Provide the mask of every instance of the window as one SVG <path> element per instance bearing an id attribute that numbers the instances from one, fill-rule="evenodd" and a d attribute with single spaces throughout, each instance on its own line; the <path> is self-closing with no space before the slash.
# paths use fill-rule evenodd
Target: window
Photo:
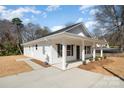
<path id="1" fill-rule="evenodd" d="M 85 46 L 85 54 L 90 54 L 91 52 L 91 46 Z"/>
<path id="2" fill-rule="evenodd" d="M 62 44 L 57 44 L 57 49 L 58 57 L 62 57 Z"/>
<path id="3" fill-rule="evenodd" d="M 38 45 L 36 43 L 35 47 L 37 51 L 38 48 Z"/>
<path id="4" fill-rule="evenodd" d="M 67 56 L 73 56 L 73 45 L 67 45 Z"/>

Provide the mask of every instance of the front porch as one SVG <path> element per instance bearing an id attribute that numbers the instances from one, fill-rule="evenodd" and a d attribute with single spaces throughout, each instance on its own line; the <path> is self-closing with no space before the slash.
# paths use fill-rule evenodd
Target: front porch
<path id="1" fill-rule="evenodd" d="M 84 61 L 90 58 L 94 59 L 92 60 L 95 61 L 96 56 L 98 56 L 103 57 L 103 53 L 102 46 L 100 52 L 100 53 L 96 55 L 96 47 L 94 47 L 96 43 L 95 43 L 92 45 L 91 46 L 89 50 L 91 52 L 88 54 L 86 53 L 88 52 L 86 48 L 87 43 L 86 45 L 84 41 L 82 44 L 82 45 L 76 45 L 73 47 L 75 50 L 75 52 L 73 54 L 75 55 L 75 59 L 74 56 L 71 60 L 71 57 L 66 54 L 68 53 L 67 48 L 68 44 L 66 43 L 62 44 L 62 52 L 61 57 L 62 55 L 61 59 L 62 60 L 58 63 L 52 65 L 60 69 L 65 70 L 70 69 L 74 67 L 76 67 L 82 64 L 83 64 Z M 78 48 L 77 46 L 79 46 L 80 47 L 79 52 L 76 51 L 78 51 L 77 47 Z M 78 54 L 76 53 L 80 53 Z"/>
<path id="2" fill-rule="evenodd" d="M 103 57 L 103 51 L 102 47 L 104 43 L 99 41 L 95 39 L 81 37 L 76 35 L 72 36 L 73 34 L 70 35 L 70 34 L 66 36 L 65 36 L 61 38 L 60 36 L 59 39 L 54 39 L 54 41 L 52 41 L 52 53 L 51 51 L 52 55 L 54 52 L 54 55 L 52 59 L 52 60 L 54 63 L 52 65 L 59 68 L 63 70 L 69 69 L 73 67 L 76 67 L 81 64 L 88 58 L 90 57 L 90 58 L 92 57 L 94 61 L 96 57 L 96 44 L 99 44 L 101 46 L 100 51 L 100 56 Z"/>
<path id="3" fill-rule="evenodd" d="M 51 65 L 59 69 L 66 70 L 71 69 L 77 67 L 82 64 L 83 64 L 84 61 L 87 61 L 88 64 L 90 61 L 89 59 L 94 57 L 88 55 L 87 57 L 85 54 L 85 58 L 83 62 L 81 58 L 80 60 L 66 61 L 66 62 L 64 66 L 65 66 L 65 69 L 62 69 L 63 65 L 63 63 L 62 62 Z M 102 53 L 97 53 L 95 57 L 98 56 L 102 55 L 100 54 Z M 95 60 L 95 59 L 94 58 L 94 60 Z"/>
<path id="4" fill-rule="evenodd" d="M 82 44 L 80 47 L 81 47 L 81 51 L 80 50 L 79 54 L 81 52 L 81 56 L 80 54 L 81 58 L 80 56 L 79 58 L 77 57 L 76 56 L 77 60 L 67 61 L 67 56 L 68 58 L 67 54 L 66 50 L 67 51 L 66 47 L 67 49 L 67 45 L 63 44 L 62 49 L 63 50 L 62 53 L 62 61 L 61 65 L 63 70 L 69 69 L 75 67 L 80 66 L 78 65 L 83 64 L 83 62 L 87 59 L 92 58 L 93 60 L 94 61 L 95 61 L 96 55 L 96 44 L 97 43 L 93 42 L 93 46 L 92 44 L 89 50 L 91 52 L 89 54 L 85 53 L 87 52 L 86 45 L 84 42 L 84 41 L 83 39 Z M 103 57 L 103 51 L 102 46 L 101 44 L 100 54 L 99 52 L 100 55 L 98 56 Z M 77 48 L 75 53 L 78 53 L 77 51 L 79 50 Z M 76 54 L 77 56 L 79 55 L 77 54 Z"/>

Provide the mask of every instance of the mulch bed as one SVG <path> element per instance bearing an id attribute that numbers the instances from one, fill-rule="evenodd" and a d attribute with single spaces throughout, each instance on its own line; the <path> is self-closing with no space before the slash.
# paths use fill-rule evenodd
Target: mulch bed
<path id="1" fill-rule="evenodd" d="M 103 68 L 104 65 L 111 64 L 113 62 L 115 62 L 109 59 L 103 59 L 103 60 L 91 62 L 85 65 L 83 65 L 83 64 L 78 67 L 79 68 L 85 70 L 91 71 L 94 72 L 108 75 L 113 76 L 113 74 Z"/>
<path id="2" fill-rule="evenodd" d="M 46 68 L 51 66 L 52 65 L 46 64 L 44 62 L 34 59 L 32 59 L 33 63 L 34 61 L 35 63 L 40 65 Z"/>

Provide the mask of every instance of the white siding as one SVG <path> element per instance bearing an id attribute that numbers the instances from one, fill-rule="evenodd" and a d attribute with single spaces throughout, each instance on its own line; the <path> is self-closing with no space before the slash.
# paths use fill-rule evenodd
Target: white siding
<path id="1" fill-rule="evenodd" d="M 52 58 L 53 64 L 57 63 L 61 63 L 62 61 L 62 57 L 58 57 L 57 51 L 57 47 L 56 43 L 54 43 L 52 53 Z"/>
<path id="2" fill-rule="evenodd" d="M 40 45 L 36 44 L 39 45 L 37 47 L 37 51 L 35 45 L 30 46 L 30 49 L 29 46 L 27 48 L 25 45 L 24 50 L 24 55 L 27 56 L 38 59 L 38 60 L 45 61 L 45 55 L 47 54 L 49 58 L 49 61 L 51 64 L 50 60 L 51 62 L 50 58 L 51 60 L 51 51 L 50 53 L 51 49 L 50 51 L 50 45 Z M 46 49 L 45 50 L 45 54 L 43 54 L 43 49 Z M 43 48 L 43 47 L 44 47 L 45 48 Z"/>
<path id="3" fill-rule="evenodd" d="M 51 43 L 50 41 L 50 43 L 45 45 L 45 44 L 40 45 L 39 43 L 39 45 L 37 44 L 38 46 L 36 51 L 36 49 L 35 45 L 30 46 L 30 49 L 28 45 L 27 48 L 25 45 L 24 49 L 24 55 L 27 56 L 38 59 L 38 60 L 45 61 L 45 55 L 46 54 L 48 55 L 49 59 L 49 63 L 52 64 L 61 63 L 62 61 L 62 57 L 58 57 L 57 48 L 57 44 L 62 44 L 61 38 L 60 40 L 55 40 Z M 73 56 L 69 56 L 65 57 L 68 58 L 65 60 L 70 61 L 72 61 L 77 60 L 77 56 L 75 55 L 77 55 L 76 48 L 77 45 L 80 46 L 80 60 L 82 57 L 82 42 L 80 40 L 70 39 L 66 39 L 64 43 L 67 45 L 74 45 L 73 48 Z M 84 42 L 85 46 L 88 45 L 92 46 L 92 42 Z M 92 52 L 91 54 L 85 55 L 86 58 L 90 56 L 92 56 Z M 45 54 L 43 53 L 45 52 Z"/>
<path id="4" fill-rule="evenodd" d="M 78 40 L 76 40 L 66 39 L 65 44 L 68 45 L 74 45 L 73 48 L 73 56 L 69 56 L 65 57 L 68 58 L 65 60 L 70 61 L 76 60 L 76 46 L 79 45 L 80 47 L 80 59 L 81 57 L 81 42 Z M 57 45 L 55 44 L 62 44 L 62 42 L 57 40 L 55 41 L 54 39 L 53 45 L 52 56 L 52 60 L 53 64 L 57 63 L 61 63 L 62 61 L 62 57 L 58 57 L 57 50 Z"/>

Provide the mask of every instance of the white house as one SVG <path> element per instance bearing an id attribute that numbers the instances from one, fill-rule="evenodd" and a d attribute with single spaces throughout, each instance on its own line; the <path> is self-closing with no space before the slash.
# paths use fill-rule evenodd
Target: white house
<path id="1" fill-rule="evenodd" d="M 105 38 L 102 39 L 106 42 L 103 46 L 105 48 L 110 48 L 109 44 Z M 98 48 L 102 46 L 100 44 L 96 44 L 96 48 L 97 46 Z"/>
<path id="2" fill-rule="evenodd" d="M 100 44 L 102 47 L 102 45 L 106 43 L 104 40 L 102 40 L 94 39 L 88 31 L 86 27 L 85 27 L 83 23 L 78 23 L 73 25 L 72 25 L 49 34 L 43 37 L 36 40 L 35 40 L 22 44 L 24 47 L 24 55 L 27 56 L 43 61 L 45 61 L 45 57 L 47 54 L 48 58 L 48 63 L 52 65 L 57 64 L 61 64 L 60 66 L 62 70 L 64 70 L 66 69 L 66 65 L 67 63 L 72 61 L 75 62 L 81 60 L 83 62 L 86 58 L 91 57 L 93 57 L 94 60 L 96 56 L 96 44 Z M 101 46 L 101 51 L 100 54 L 101 58 L 103 55 L 103 51 Z"/>

